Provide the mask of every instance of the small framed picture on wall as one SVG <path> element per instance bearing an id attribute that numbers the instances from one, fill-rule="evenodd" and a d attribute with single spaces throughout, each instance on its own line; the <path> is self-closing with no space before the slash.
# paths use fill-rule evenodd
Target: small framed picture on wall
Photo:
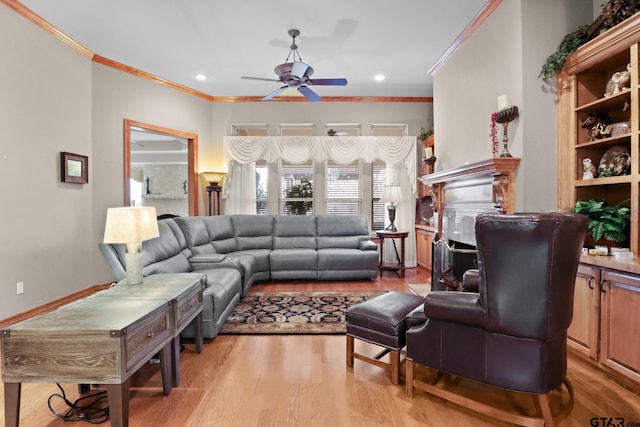
<path id="1" fill-rule="evenodd" d="M 84 184 L 88 182 L 88 157 L 76 154 L 66 152 L 62 152 L 61 155 L 62 165 L 61 163 L 62 179 L 63 182 Z"/>

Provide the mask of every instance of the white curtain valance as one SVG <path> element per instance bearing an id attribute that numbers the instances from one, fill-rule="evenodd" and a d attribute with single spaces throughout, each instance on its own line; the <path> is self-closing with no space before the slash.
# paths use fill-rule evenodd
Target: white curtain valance
<path id="1" fill-rule="evenodd" d="M 370 163 L 379 160 L 389 163 L 403 163 L 406 168 L 407 176 L 410 180 L 413 193 L 416 194 L 416 137 L 384 137 L 364 136 L 354 137 L 278 136 L 258 137 L 224 136 L 223 145 L 225 157 L 228 164 L 233 161 L 244 164 L 254 162 L 263 159 L 270 163 L 282 160 L 293 163 L 301 163 L 311 160 L 322 162 L 326 160 L 332 160 L 341 164 L 349 164 L 357 160 L 362 160 Z"/>

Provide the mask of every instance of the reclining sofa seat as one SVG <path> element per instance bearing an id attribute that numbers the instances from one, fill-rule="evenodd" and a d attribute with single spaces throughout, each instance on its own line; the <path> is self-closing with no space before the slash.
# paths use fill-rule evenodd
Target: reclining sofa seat
<path id="1" fill-rule="evenodd" d="M 318 265 L 318 280 L 350 280 L 378 277 L 378 256 L 377 245 L 370 239 L 368 221 L 367 217 L 362 215 L 316 215 L 316 222 Z"/>
<path id="2" fill-rule="evenodd" d="M 316 249 L 316 216 L 286 215 L 284 216 L 276 216 L 274 220 L 273 243 L 273 249 L 269 255 L 269 260 L 271 272 L 271 279 L 276 280 L 305 279 L 317 280 L 318 276 L 318 257 Z"/>
<path id="3" fill-rule="evenodd" d="M 216 336 L 235 306 L 239 302 L 242 286 L 242 278 L 239 265 L 227 262 L 196 270 L 207 277 L 207 282 L 203 294 L 202 330 L 204 338 L 212 338 Z M 189 260 L 192 253 L 188 246 L 184 234 L 174 219 L 158 220 L 159 237 L 142 242 L 141 257 L 142 271 L 144 277 L 157 274 L 180 273 L 189 273 L 195 271 Z M 119 281 L 126 278 L 125 263 L 125 245 L 119 244 L 101 244 L 98 245 L 111 268 L 115 278 Z M 193 326 L 189 325 L 181 334 L 186 337 L 194 337 L 195 333 Z"/>

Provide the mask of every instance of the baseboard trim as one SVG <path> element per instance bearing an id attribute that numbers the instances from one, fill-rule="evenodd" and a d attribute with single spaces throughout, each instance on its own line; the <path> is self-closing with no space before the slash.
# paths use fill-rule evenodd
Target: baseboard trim
<path id="1" fill-rule="evenodd" d="M 0 320 L 0 328 L 5 328 L 10 325 L 26 320 L 30 318 L 50 312 L 64 305 L 91 295 L 99 291 L 106 289 L 111 286 L 111 282 L 104 284 L 97 284 L 85 289 L 80 290 L 52 301 L 17 314 L 4 319 Z"/>

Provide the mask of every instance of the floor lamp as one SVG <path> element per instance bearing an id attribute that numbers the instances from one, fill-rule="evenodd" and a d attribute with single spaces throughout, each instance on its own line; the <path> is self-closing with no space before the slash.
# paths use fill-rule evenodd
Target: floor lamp
<path id="1" fill-rule="evenodd" d="M 222 187 L 226 174 L 222 172 L 203 172 L 202 175 L 209 184 L 206 188 L 208 193 L 209 211 L 209 216 L 216 215 L 220 215 L 220 195 Z M 215 195 L 212 194 L 215 192 Z"/>

